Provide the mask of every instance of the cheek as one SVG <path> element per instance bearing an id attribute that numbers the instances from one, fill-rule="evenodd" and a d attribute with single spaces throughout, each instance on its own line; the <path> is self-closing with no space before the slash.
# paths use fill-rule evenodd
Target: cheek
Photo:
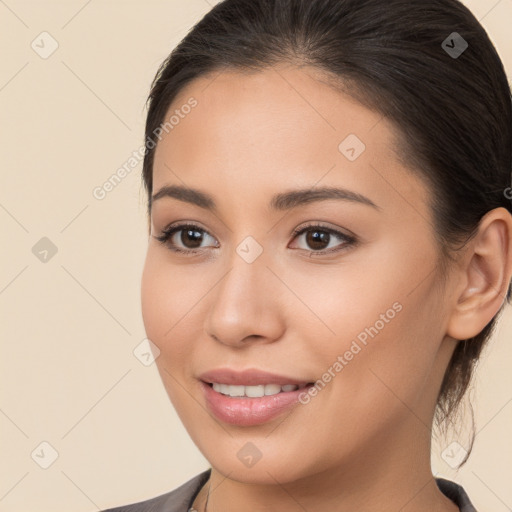
<path id="1" fill-rule="evenodd" d="M 148 337 L 159 344 L 166 345 L 182 322 L 186 322 L 188 314 L 198 302 L 204 293 L 199 273 L 195 271 L 190 267 L 171 265 L 165 255 L 165 251 L 158 250 L 150 246 L 147 253 L 141 280 L 141 306 L 143 321 Z"/>
<path id="2" fill-rule="evenodd" d="M 169 313 L 173 311 L 168 302 L 173 295 L 173 293 L 166 292 L 168 283 L 157 260 L 152 254 L 150 248 L 148 250 L 142 275 L 141 286 L 141 308 L 143 320 L 147 336 L 161 349 L 161 343 L 165 330 L 169 328 L 171 324 L 166 322 L 166 319 L 171 320 Z"/>
<path id="3" fill-rule="evenodd" d="M 184 307 L 187 301 L 183 299 L 184 290 L 190 290 L 190 287 L 183 287 L 182 279 L 179 275 L 156 251 L 149 248 L 142 275 L 141 284 L 141 309 L 146 335 L 159 349 L 160 353 L 155 362 L 169 397 L 174 404 L 177 400 L 175 394 L 179 391 L 176 379 L 181 382 L 183 378 L 182 374 L 186 368 L 190 367 L 186 359 L 187 355 L 185 348 L 190 340 L 185 338 L 180 329 L 186 322 Z"/>
<path id="4" fill-rule="evenodd" d="M 160 349 L 160 355 L 155 361 L 168 393 L 173 401 L 174 393 L 180 393 L 180 385 L 191 378 L 195 363 L 200 357 L 203 335 L 205 309 L 208 304 L 208 293 L 218 280 L 218 276 L 209 276 L 197 266 L 189 263 L 180 265 L 169 261 L 169 255 L 162 248 L 149 246 L 141 278 L 141 309 L 146 335 Z"/>
<path id="5" fill-rule="evenodd" d="M 192 330 L 188 314 L 201 296 L 200 283 L 190 284 L 191 273 L 170 264 L 163 253 L 149 246 L 142 274 L 141 285 L 141 307 L 144 326 L 147 337 L 159 348 L 160 353 L 155 362 L 164 386 L 171 401 L 180 414 L 185 414 L 181 409 L 194 408 L 193 404 L 188 404 L 189 394 L 183 391 L 183 385 L 186 379 L 186 373 L 191 367 L 193 338 L 198 338 Z"/>
<path id="6" fill-rule="evenodd" d="M 430 247 L 423 247 L 426 242 L 418 240 L 415 251 L 407 243 L 408 252 L 400 251 L 401 244 L 396 241 L 367 256 L 362 252 L 352 259 L 347 257 L 346 264 L 327 269 L 313 266 L 298 279 L 296 269 L 287 271 L 282 280 L 295 283 L 294 292 L 303 299 L 316 317 L 302 323 L 302 327 L 308 324 L 307 330 L 298 333 L 299 339 L 306 337 L 311 344 L 309 351 L 322 373 L 330 371 L 336 375 L 332 389 L 338 396 L 361 408 L 361 414 L 378 409 L 378 404 L 386 404 L 384 410 L 389 410 L 390 401 L 400 407 L 400 399 L 411 404 L 428 380 L 442 337 L 442 304 L 436 289 L 433 275 L 429 275 L 434 255 Z"/>
<path id="7" fill-rule="evenodd" d="M 293 283 L 293 291 L 309 310 L 295 300 L 295 310 L 289 313 L 295 316 L 297 321 L 309 325 L 314 325 L 318 334 L 314 335 L 311 328 L 299 337 L 315 339 L 318 344 L 318 349 L 328 354 L 349 346 L 351 340 L 357 337 L 364 343 L 365 339 L 370 337 L 369 329 L 375 334 L 374 325 L 380 333 L 389 330 L 389 325 L 393 323 L 400 314 L 404 300 L 404 294 L 400 284 L 404 277 L 404 267 L 397 272 L 381 258 L 373 254 L 364 255 L 355 253 L 340 264 L 330 266 L 306 264 L 280 269 L 283 282 Z"/>

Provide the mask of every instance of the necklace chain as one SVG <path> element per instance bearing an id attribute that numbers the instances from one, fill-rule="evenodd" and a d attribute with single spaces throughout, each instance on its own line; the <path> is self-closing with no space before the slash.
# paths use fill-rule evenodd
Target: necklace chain
<path id="1" fill-rule="evenodd" d="M 207 507 L 210 494 L 211 484 L 211 478 L 210 476 L 209 484 L 208 488 L 207 495 L 204 508 L 204 512 L 207 512 Z M 198 512 L 193 505 L 192 505 L 188 512 Z"/>
<path id="2" fill-rule="evenodd" d="M 208 486 L 208 493 L 206 496 L 206 502 L 204 505 L 204 512 L 207 512 L 208 510 L 208 501 L 210 498 L 210 491 L 212 484 L 212 478 L 210 475 L 210 483 Z"/>
<path id="3" fill-rule="evenodd" d="M 211 484 L 211 476 L 210 479 L 208 490 L 207 496 L 205 504 L 204 512 L 207 512 L 207 507 L 210 494 Z"/>

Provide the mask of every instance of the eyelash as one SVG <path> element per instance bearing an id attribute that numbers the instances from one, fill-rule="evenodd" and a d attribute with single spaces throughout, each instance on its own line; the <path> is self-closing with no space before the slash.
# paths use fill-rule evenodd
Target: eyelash
<path id="1" fill-rule="evenodd" d="M 297 229 L 292 232 L 293 239 L 302 234 L 309 231 L 319 231 L 333 235 L 345 242 L 341 247 L 317 251 L 311 250 L 308 252 L 321 255 L 335 252 L 339 252 L 355 244 L 357 241 L 356 237 L 349 235 L 333 229 L 325 227 L 319 224 L 310 224 Z M 187 229 L 193 229 L 212 236 L 208 231 L 193 223 L 186 223 L 173 226 L 164 229 L 160 235 L 154 237 L 172 251 L 177 253 L 181 253 L 188 256 L 192 256 L 203 251 L 203 249 L 181 249 L 170 242 L 170 240 L 175 233 Z"/>

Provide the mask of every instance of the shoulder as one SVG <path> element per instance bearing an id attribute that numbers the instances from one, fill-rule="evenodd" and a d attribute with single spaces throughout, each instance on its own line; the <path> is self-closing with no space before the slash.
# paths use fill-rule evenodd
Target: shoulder
<path id="1" fill-rule="evenodd" d="M 458 506 L 461 512 L 477 512 L 476 510 L 462 486 L 452 481 L 441 478 L 436 478 L 436 482 L 440 490 L 450 499 Z"/>
<path id="2" fill-rule="evenodd" d="M 159 496 L 143 501 L 104 510 L 100 512 L 187 512 L 192 502 L 202 487 L 207 481 L 210 475 L 211 468 L 194 477 L 177 488 Z"/>

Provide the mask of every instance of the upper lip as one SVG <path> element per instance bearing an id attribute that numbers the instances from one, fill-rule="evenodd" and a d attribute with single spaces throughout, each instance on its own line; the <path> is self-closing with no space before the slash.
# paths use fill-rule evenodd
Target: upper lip
<path id="1" fill-rule="evenodd" d="M 199 375 L 199 379 L 208 383 L 219 383 L 231 385 L 248 385 L 246 386 L 269 384 L 276 384 L 282 386 L 292 384 L 300 386 L 306 385 L 310 382 L 302 379 L 298 379 L 255 369 L 249 369 L 242 371 L 237 371 L 227 368 L 217 368 L 203 373 Z"/>

